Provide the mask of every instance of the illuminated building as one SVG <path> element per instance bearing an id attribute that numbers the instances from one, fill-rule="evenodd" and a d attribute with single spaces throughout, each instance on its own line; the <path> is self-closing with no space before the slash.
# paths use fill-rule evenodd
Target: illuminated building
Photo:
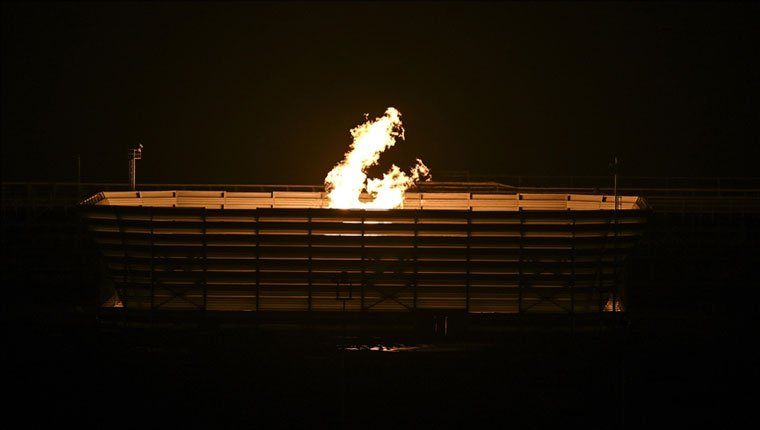
<path id="1" fill-rule="evenodd" d="M 613 196 L 573 194 L 407 192 L 402 210 L 325 209 L 325 193 L 284 191 L 264 192 L 192 191 L 103 191 L 81 204 L 82 215 L 104 256 L 108 275 L 116 287 L 116 295 L 106 304 L 134 310 L 169 310 L 330 312 L 374 312 L 553 313 L 581 314 L 625 309 L 624 268 L 626 256 L 642 234 L 649 210 L 645 200 L 634 196 L 619 196 L 616 210 Z"/>

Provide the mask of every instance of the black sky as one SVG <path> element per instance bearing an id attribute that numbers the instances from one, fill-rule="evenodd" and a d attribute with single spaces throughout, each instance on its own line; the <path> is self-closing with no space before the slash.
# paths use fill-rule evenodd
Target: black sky
<path id="1" fill-rule="evenodd" d="M 2 3 L 2 180 L 76 181 L 76 154 L 81 154 L 83 181 L 126 181 L 126 148 L 141 142 L 146 147 L 139 166 L 139 182 L 248 183 L 319 184 L 351 143 L 348 130 L 362 121 L 364 112 L 377 117 L 390 105 L 402 111 L 408 138 L 380 160 L 384 169 L 394 162 L 407 169 L 420 156 L 434 171 L 465 170 L 475 173 L 511 175 L 606 175 L 611 154 L 621 157 L 624 174 L 640 176 L 757 176 L 758 110 L 758 5 L 751 3 L 277 3 L 124 3 Z"/>

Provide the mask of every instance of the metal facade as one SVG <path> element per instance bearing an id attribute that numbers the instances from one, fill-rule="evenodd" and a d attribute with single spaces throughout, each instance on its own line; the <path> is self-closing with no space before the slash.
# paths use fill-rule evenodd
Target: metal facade
<path id="1" fill-rule="evenodd" d="M 155 191 L 151 192 L 103 192 L 82 203 L 82 216 L 103 253 L 110 278 L 117 284 L 118 298 L 111 304 L 139 310 L 196 309 L 226 311 L 293 311 L 400 312 L 421 311 L 483 313 L 592 313 L 624 309 L 625 297 L 623 272 L 627 255 L 643 232 L 649 210 L 642 199 L 626 196 L 619 199 L 619 210 L 614 210 L 612 196 L 557 194 L 527 194 L 409 193 L 403 210 L 347 210 L 325 209 L 324 193 L 292 192 Z"/>

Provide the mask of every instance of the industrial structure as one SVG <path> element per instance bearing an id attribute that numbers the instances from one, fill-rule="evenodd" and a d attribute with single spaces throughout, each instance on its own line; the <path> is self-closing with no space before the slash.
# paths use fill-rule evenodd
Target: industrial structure
<path id="1" fill-rule="evenodd" d="M 135 310 L 168 310 L 326 312 L 407 312 L 424 311 L 468 313 L 526 314 L 530 313 L 583 314 L 625 310 L 624 270 L 626 257 L 643 231 L 649 211 L 646 201 L 636 196 L 618 196 L 616 209 L 614 196 L 581 194 L 409 192 L 401 210 L 328 210 L 324 193 L 288 191 L 244 192 L 178 190 L 174 191 L 115 191 L 98 193 L 80 204 L 81 215 L 103 254 L 107 272 L 116 287 L 114 296 L 104 305 Z"/>

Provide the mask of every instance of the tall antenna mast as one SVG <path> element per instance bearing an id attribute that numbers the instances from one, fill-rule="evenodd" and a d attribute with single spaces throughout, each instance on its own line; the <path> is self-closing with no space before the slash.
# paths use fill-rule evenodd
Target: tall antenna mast
<path id="1" fill-rule="evenodd" d="M 614 156 L 612 162 L 611 160 L 610 166 L 613 176 L 613 185 L 614 207 L 614 211 L 617 211 L 619 208 L 619 199 L 617 190 L 618 186 L 618 178 L 619 164 L 618 157 Z"/>
<path id="2" fill-rule="evenodd" d="M 136 161 L 141 159 L 141 157 L 143 146 L 141 143 L 137 148 L 130 148 L 128 152 L 129 162 L 129 174 L 130 190 L 136 190 Z"/>

